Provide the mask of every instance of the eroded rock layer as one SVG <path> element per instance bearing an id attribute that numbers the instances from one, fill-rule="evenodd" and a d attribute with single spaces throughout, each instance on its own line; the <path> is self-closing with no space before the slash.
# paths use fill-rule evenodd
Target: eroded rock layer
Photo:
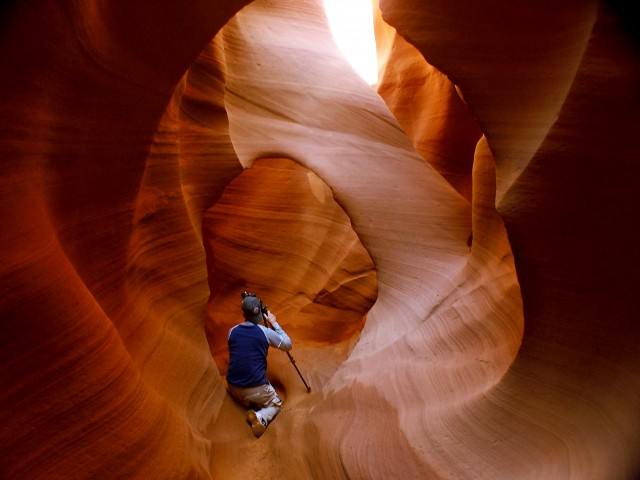
<path id="1" fill-rule="evenodd" d="M 284 1 L 94 2 L 35 0 L 2 6 L 0 175 L 0 316 L 0 471 L 2 478 L 489 478 L 634 479 L 640 472 L 640 355 L 636 349 L 640 327 L 634 275 L 640 268 L 637 219 L 640 127 L 638 50 L 618 10 L 597 1 L 495 3 L 433 0 L 382 0 L 376 17 L 381 65 L 378 92 L 358 77 L 335 47 L 319 0 Z M 285 401 L 285 409 L 259 441 L 247 429 L 241 408 L 224 393 L 225 344 L 228 327 L 239 319 L 239 293 L 246 288 L 259 293 L 294 339 L 293 355 L 313 390 L 308 394 L 285 354 L 271 352 L 269 374 Z"/>

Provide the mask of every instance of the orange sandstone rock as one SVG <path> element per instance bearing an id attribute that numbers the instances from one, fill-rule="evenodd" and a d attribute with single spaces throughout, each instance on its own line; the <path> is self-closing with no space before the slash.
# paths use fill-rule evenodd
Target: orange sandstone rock
<path id="1" fill-rule="evenodd" d="M 472 113 L 459 96 L 455 87 L 447 77 L 426 62 L 420 52 L 398 35 L 394 35 L 388 58 L 389 68 L 385 70 L 377 89 L 410 139 L 416 151 L 427 161 L 460 193 L 471 202 L 472 188 L 471 172 L 476 145 L 482 134 Z"/>
<path id="2" fill-rule="evenodd" d="M 638 309 L 635 274 L 640 268 L 637 223 L 640 61 L 626 22 L 608 1 L 504 2 L 381 0 L 378 28 L 381 64 L 379 92 L 366 85 L 345 62 L 331 38 L 322 6 L 316 1 L 75 2 L 34 1 L 2 7 L 0 95 L 0 319 L 0 472 L 6 478 L 487 478 L 635 479 L 640 472 Z M 260 441 L 252 437 L 240 408 L 225 395 L 223 380 L 226 327 L 238 318 L 239 292 L 248 287 L 262 293 L 294 338 L 293 354 L 314 389 L 307 394 L 285 355 L 271 354 L 269 374 L 286 401 L 284 410 Z M 269 267 L 256 279 L 243 259 Z"/>

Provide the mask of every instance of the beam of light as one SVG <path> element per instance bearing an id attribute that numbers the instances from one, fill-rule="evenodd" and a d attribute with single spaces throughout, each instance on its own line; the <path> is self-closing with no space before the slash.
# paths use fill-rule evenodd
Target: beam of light
<path id="1" fill-rule="evenodd" d="M 378 72 L 376 48 L 373 25 L 373 17 L 371 0 L 323 0 L 331 32 L 339 48 L 348 61 L 364 80 L 371 85 L 378 84 Z"/>

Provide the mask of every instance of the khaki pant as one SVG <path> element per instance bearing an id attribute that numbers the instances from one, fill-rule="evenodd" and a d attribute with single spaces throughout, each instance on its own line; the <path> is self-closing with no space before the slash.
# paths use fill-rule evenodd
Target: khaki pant
<path id="1" fill-rule="evenodd" d="M 263 420 L 269 423 L 275 418 L 282 409 L 282 402 L 271 384 L 269 383 L 260 386 L 247 388 L 236 387 L 231 385 L 227 385 L 227 389 L 232 396 L 234 398 L 246 408 L 255 410 Z"/>

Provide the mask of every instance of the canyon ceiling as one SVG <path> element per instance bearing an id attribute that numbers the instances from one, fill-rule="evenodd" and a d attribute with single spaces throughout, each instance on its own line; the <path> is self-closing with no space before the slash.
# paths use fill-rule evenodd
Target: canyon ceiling
<path id="1" fill-rule="evenodd" d="M 1 9 L 0 258 L 0 477 L 10 479 L 130 478 L 151 479 L 636 479 L 640 474 L 640 303 L 637 280 L 640 264 L 640 45 L 630 29 L 634 17 L 614 3 L 587 0 L 523 1 L 374 0 L 379 84 L 368 86 L 345 61 L 333 41 L 320 0 L 224 1 L 27 0 L 7 2 Z M 240 320 L 240 292 L 257 291 L 293 339 L 292 355 L 313 389 L 308 394 L 285 354 L 270 352 L 269 373 L 286 407 L 260 440 L 253 437 L 240 408 L 225 394 L 226 331 Z"/>

